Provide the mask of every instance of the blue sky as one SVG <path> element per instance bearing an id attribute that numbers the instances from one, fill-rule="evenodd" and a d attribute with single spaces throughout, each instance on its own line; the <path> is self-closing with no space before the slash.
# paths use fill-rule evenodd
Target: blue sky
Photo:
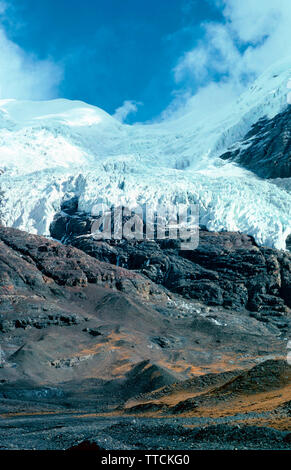
<path id="1" fill-rule="evenodd" d="M 34 53 L 41 59 L 49 57 L 62 66 L 64 75 L 58 91 L 60 96 L 71 99 L 80 99 L 100 107 L 112 114 L 126 99 L 141 103 L 136 114 L 131 116 L 135 120 L 145 121 L 159 115 L 170 103 L 175 85 L 173 69 L 179 56 L 194 44 L 201 34 L 200 22 L 206 19 L 217 19 L 220 15 L 219 11 L 207 1 L 201 0 L 192 2 L 186 0 L 73 0 L 11 0 L 13 21 L 6 29 L 8 37 L 22 47 L 25 51 Z"/>
<path id="2" fill-rule="evenodd" d="M 121 107 L 115 115 L 129 123 L 140 121 L 144 122 L 196 107 L 198 112 L 212 109 L 239 95 L 250 82 L 269 65 L 284 55 L 291 54 L 290 27 L 291 17 L 290 0 L 245 0 L 241 3 L 237 0 L 0 0 L 0 98 L 47 99 L 58 97 L 82 100 L 100 107 L 112 114 Z"/>

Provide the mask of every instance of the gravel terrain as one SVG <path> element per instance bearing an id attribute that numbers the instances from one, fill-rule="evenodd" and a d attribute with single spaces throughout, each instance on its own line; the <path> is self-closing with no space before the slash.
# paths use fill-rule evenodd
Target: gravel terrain
<path id="1" fill-rule="evenodd" d="M 0 429 L 0 435 L 1 449 L 12 450 L 26 449 L 31 450 L 64 450 L 88 440 L 97 444 L 103 450 L 134 450 L 143 449 L 161 450 L 165 449 L 169 450 L 244 449 L 278 449 L 291 450 L 291 433 L 268 428 L 233 424 L 234 421 L 243 419 L 242 415 L 213 420 L 207 418 L 203 419 L 187 418 L 159 419 L 141 418 L 92 416 L 75 414 L 69 414 L 15 417 L 1 420 Z M 195 428 L 189 428 L 192 424 Z"/>

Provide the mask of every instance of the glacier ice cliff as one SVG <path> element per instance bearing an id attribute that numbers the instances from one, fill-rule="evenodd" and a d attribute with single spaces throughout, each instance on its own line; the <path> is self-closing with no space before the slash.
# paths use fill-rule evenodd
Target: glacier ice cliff
<path id="1" fill-rule="evenodd" d="M 36 102 L 5 100 L 0 101 L 0 187 L 2 196 L 0 212 L 1 220 L 5 225 L 38 234 L 49 235 L 49 226 L 63 199 L 75 196 L 79 197 L 79 209 L 89 213 L 95 203 L 103 203 L 131 206 L 146 203 L 154 206 L 165 203 L 200 203 L 200 223 L 211 230 L 239 231 L 252 235 L 259 244 L 285 249 L 287 237 L 291 234 L 290 212 L 291 208 L 290 177 L 281 182 L 261 178 L 251 171 L 244 169 L 238 163 L 218 158 L 231 147 L 243 145 L 242 139 L 261 118 L 271 119 L 287 108 L 287 84 L 291 74 L 291 59 L 274 65 L 268 70 L 233 104 L 217 111 L 214 115 L 198 117 L 194 110 L 178 118 L 157 123 L 128 125 L 122 124 L 100 109 L 78 101 L 59 100 Z"/>

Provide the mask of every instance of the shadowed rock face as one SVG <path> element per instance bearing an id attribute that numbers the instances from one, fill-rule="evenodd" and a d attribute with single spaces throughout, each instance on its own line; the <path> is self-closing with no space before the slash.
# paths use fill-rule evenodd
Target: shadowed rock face
<path id="1" fill-rule="evenodd" d="M 283 329 L 286 324 L 282 318 L 291 306 L 291 253 L 269 248 L 257 246 L 253 238 L 244 234 L 228 232 L 215 233 L 201 230 L 198 249 L 188 251 L 181 250 L 179 240 L 149 241 L 97 241 L 87 235 L 90 231 L 87 226 L 84 235 L 84 225 L 80 225 L 84 219 L 85 215 L 76 213 L 73 219 L 70 215 L 57 215 L 51 227 L 52 233 L 56 234 L 56 227 L 64 227 L 59 235 L 65 242 L 78 248 L 96 259 L 121 266 L 147 277 L 154 283 L 165 287 L 172 292 L 181 295 L 185 298 L 198 300 L 210 306 L 221 306 L 227 309 L 238 310 L 248 309 L 258 318 L 268 322 L 268 315 L 275 316 Z"/>
<path id="2" fill-rule="evenodd" d="M 287 110 L 277 115 L 272 119 L 262 119 L 258 121 L 246 135 L 240 143 L 239 148 L 237 145 L 226 152 L 220 158 L 233 161 L 252 171 L 257 175 L 263 178 L 287 178 L 291 177 L 291 105 Z"/>

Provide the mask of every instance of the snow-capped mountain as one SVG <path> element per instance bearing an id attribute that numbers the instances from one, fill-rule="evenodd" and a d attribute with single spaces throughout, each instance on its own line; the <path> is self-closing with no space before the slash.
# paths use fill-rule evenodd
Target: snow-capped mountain
<path id="1" fill-rule="evenodd" d="M 230 230 L 244 232 L 254 236 L 258 243 L 285 249 L 286 239 L 291 233 L 291 195 L 287 183 L 261 179 L 238 165 L 220 158 L 230 147 L 243 145 L 242 139 L 259 120 L 264 117 L 271 119 L 287 108 L 287 84 L 291 74 L 291 59 L 275 65 L 264 73 L 236 102 L 221 109 L 211 116 L 197 118 L 197 112 L 190 112 L 179 118 L 152 124 L 125 125 L 120 123 L 101 109 L 84 103 L 65 100 L 57 100 L 46 102 L 24 102 L 12 100 L 0 100 L 0 188 L 3 193 L 0 214 L 3 224 L 40 234 L 49 234 L 49 226 L 63 199 L 75 196 L 79 197 L 79 208 L 89 213 L 96 202 L 132 206 L 143 203 L 158 204 L 170 202 L 200 203 L 200 223 L 212 230 Z"/>

